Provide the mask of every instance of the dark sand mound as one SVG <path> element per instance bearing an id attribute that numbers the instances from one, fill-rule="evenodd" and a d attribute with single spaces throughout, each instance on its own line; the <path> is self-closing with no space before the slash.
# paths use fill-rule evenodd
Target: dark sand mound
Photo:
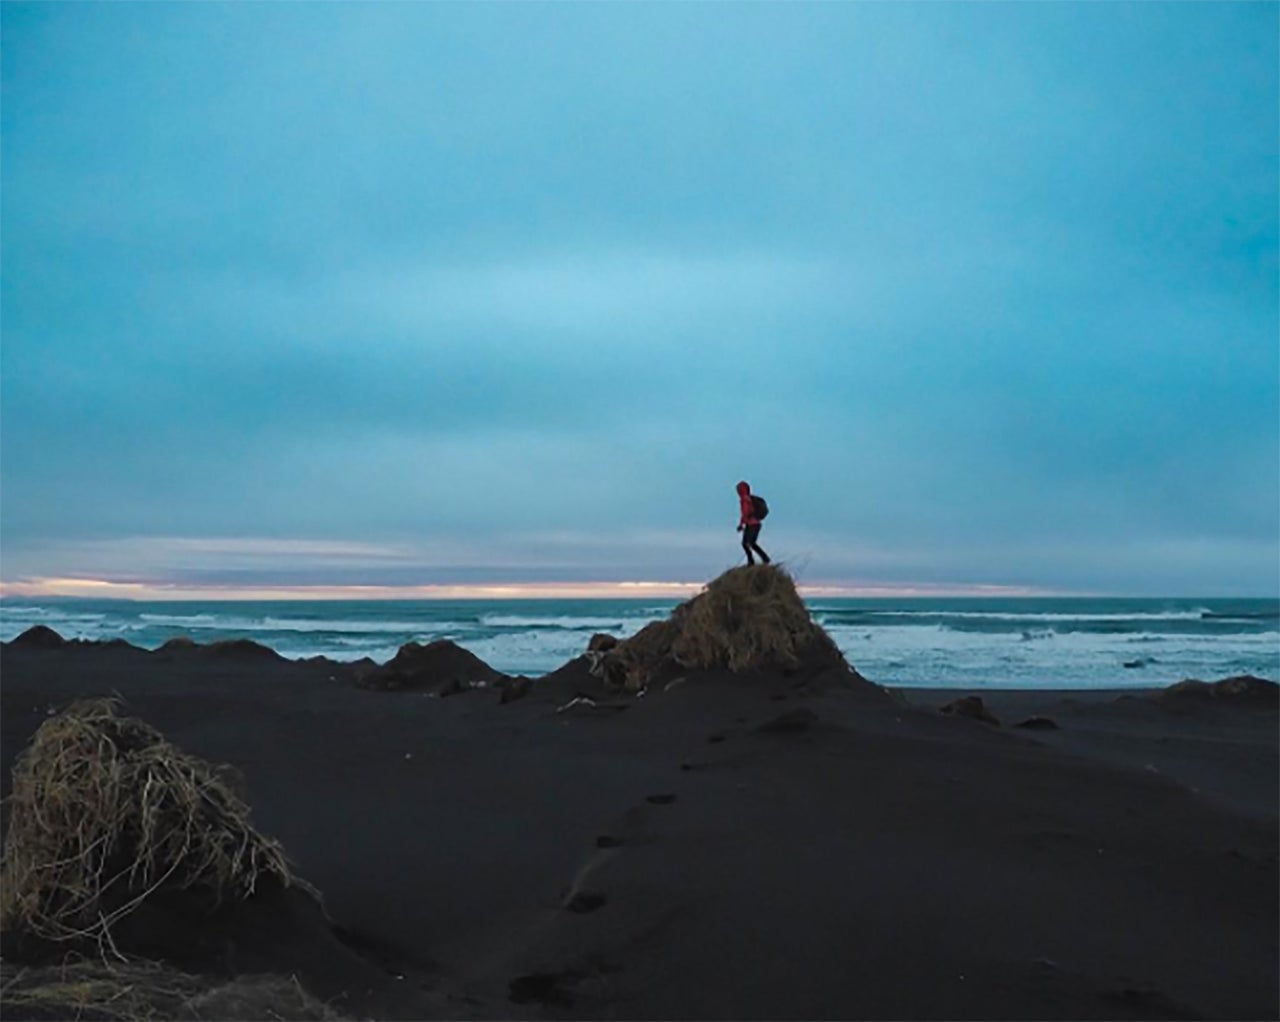
<path id="1" fill-rule="evenodd" d="M 188 637 L 180 636 L 167 641 L 155 652 L 166 656 L 197 655 L 214 659 L 241 660 L 280 661 L 285 659 L 269 647 L 246 639 L 221 640 L 205 645 L 199 644 Z"/>
<path id="2" fill-rule="evenodd" d="M 55 631 L 44 625 L 33 625 L 14 639 L 10 639 L 8 643 L 0 643 L 0 647 L 11 647 L 25 651 L 42 651 L 42 649 L 64 649 L 77 648 L 100 649 L 137 649 L 134 645 L 130 645 L 123 639 L 65 639 Z"/>
<path id="3" fill-rule="evenodd" d="M 357 684 L 364 688 L 383 691 L 433 691 L 443 695 L 455 694 L 480 685 L 496 685 L 508 677 L 492 668 L 477 656 L 448 640 L 437 640 L 425 645 L 410 643 L 402 646 L 395 657 L 384 665 L 370 670 L 358 678 Z"/>
<path id="4" fill-rule="evenodd" d="M 1163 701 L 1182 702 L 1197 702 L 1206 701 L 1221 705 L 1275 709 L 1280 708 L 1280 686 L 1276 682 L 1250 675 L 1240 675 L 1209 683 L 1195 679 L 1187 679 L 1160 691 L 1157 697 Z"/>
<path id="5" fill-rule="evenodd" d="M 836 676 L 841 682 L 871 685 L 847 664 L 834 642 L 811 617 L 788 572 L 773 564 L 733 568 L 712 581 L 703 592 L 675 608 L 668 620 L 651 623 L 631 638 L 611 643 L 603 636 L 594 636 L 586 658 L 588 672 L 612 687 L 637 692 L 692 672 L 743 675 L 781 674 L 814 680 L 820 675 Z"/>
<path id="6" fill-rule="evenodd" d="M 23 632 L 11 641 L 12 645 L 21 647 L 40 648 L 59 648 L 67 642 L 57 631 L 42 625 L 35 625 Z"/>
<path id="7" fill-rule="evenodd" d="M 128 650 L 138 652 L 146 652 L 138 647 L 134 647 L 122 638 L 96 640 L 76 639 L 66 639 L 54 630 L 42 625 L 36 625 L 26 630 L 8 643 L 0 643 L 0 647 L 10 647 L 28 651 L 78 649 Z"/>
<path id="8" fill-rule="evenodd" d="M 215 642 L 198 648 L 205 655 L 214 657 L 235 658 L 255 658 L 269 660 L 278 660 L 283 659 L 277 652 L 264 645 L 245 639 L 234 639 Z"/>

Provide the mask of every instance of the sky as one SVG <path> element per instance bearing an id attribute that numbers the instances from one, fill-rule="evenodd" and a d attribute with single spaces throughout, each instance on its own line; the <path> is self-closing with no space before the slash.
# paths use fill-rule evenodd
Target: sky
<path id="1" fill-rule="evenodd" d="M 1280 591 L 1280 11 L 1277 3 L 5 3 L 0 6 L 0 594 L 423 594 L 441 587 L 699 583 L 739 560 L 735 483 L 744 478 L 771 503 L 760 544 L 807 583 L 849 590 L 1272 596 Z"/>

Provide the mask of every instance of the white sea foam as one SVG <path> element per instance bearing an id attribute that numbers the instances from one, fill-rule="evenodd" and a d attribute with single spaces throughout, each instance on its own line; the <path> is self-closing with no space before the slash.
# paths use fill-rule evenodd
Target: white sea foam
<path id="1" fill-rule="evenodd" d="M 1280 632 L 1219 636 L 1204 634 L 1169 635 L 1074 632 L 1055 633 L 1050 641 L 1014 641 L 1011 633 L 952 630 L 936 624 L 885 626 L 836 625 L 827 629 L 848 659 L 867 677 L 890 684 L 927 686 L 1020 687 L 1030 684 L 1067 683 L 1078 687 L 1162 686 L 1187 677 L 1220 677 L 1232 673 L 1252 672 L 1274 675 L 1280 667 Z M 1160 642 L 1160 649 L 1143 657 L 1135 657 L 1134 640 Z M 1138 661 L 1141 667 L 1125 667 Z"/>
<path id="2" fill-rule="evenodd" d="M 5 604 L 0 606 L 0 614 L 7 617 L 19 617 L 42 618 L 58 613 L 57 609 L 34 606 L 16 606 Z"/>
<path id="3" fill-rule="evenodd" d="M 482 624 L 488 627 L 577 630 L 595 629 L 600 630 L 614 630 L 627 627 L 637 619 L 623 616 L 599 617 L 570 615 L 548 616 L 530 616 L 507 614 L 485 614 L 480 619 Z M 656 619 L 660 615 L 656 614 L 646 620 Z"/>
<path id="4" fill-rule="evenodd" d="M 470 623 L 453 621 L 346 620 L 342 619 L 266 617 L 252 618 L 202 613 L 190 615 L 140 614 L 140 618 L 148 624 L 167 627 L 240 632 L 312 632 L 366 634 L 397 634 L 434 633 L 471 627 Z"/>
<path id="5" fill-rule="evenodd" d="M 374 645 L 364 648 L 327 648 L 322 650 L 279 644 L 272 647 L 284 658 L 298 660 L 309 659 L 319 655 L 336 662 L 350 662 L 367 658 L 381 664 L 395 657 L 400 647 L 393 645 Z"/>
<path id="6" fill-rule="evenodd" d="M 245 625 L 250 622 L 246 619 L 230 618 L 206 613 L 186 615 L 147 613 L 142 613 L 138 615 L 141 620 L 150 624 L 177 627 L 200 628 L 223 627 L 226 622 L 235 625 Z"/>
<path id="7" fill-rule="evenodd" d="M 583 630 L 604 627 L 593 622 L 580 628 L 567 628 L 556 626 L 510 625 L 495 634 L 478 634 L 474 625 L 442 629 L 406 637 L 404 641 L 430 641 L 434 639 L 450 639 L 499 671 L 535 675 L 551 672 L 585 652 L 587 640 Z M 333 660 L 348 661 L 369 657 L 381 663 L 393 658 L 400 646 L 386 644 L 385 638 L 371 633 L 366 641 L 355 635 L 326 637 L 324 650 L 300 647 L 283 640 L 275 646 L 283 656 L 298 659 L 314 656 L 319 652 Z M 611 619 L 608 630 L 621 638 L 629 637 L 648 622 L 640 619 L 625 622 Z"/>
<path id="8" fill-rule="evenodd" d="M 825 608 L 818 606 L 812 612 L 820 624 L 830 620 L 834 623 L 848 622 L 850 618 L 866 619 L 869 623 L 878 619 L 939 618 L 978 621 L 1012 621 L 1032 623 L 1047 622 L 1090 622 L 1094 623 L 1117 622 L 1202 621 L 1208 611 L 1202 609 L 1161 612 L 1131 613 L 1056 613 L 1032 611 L 1015 612 L 960 611 L 945 609 L 918 610 L 863 609 L 859 608 Z"/>
<path id="9" fill-rule="evenodd" d="M 527 631 L 474 639 L 465 639 L 458 643 L 499 671 L 511 673 L 542 674 L 556 669 L 586 651 L 586 641 L 581 634 L 563 630 L 550 631 Z"/>
<path id="10" fill-rule="evenodd" d="M 444 631 L 456 630 L 472 627 L 470 623 L 451 621 L 395 621 L 296 619 L 268 617 L 261 622 L 260 629 L 266 631 L 322 632 L 364 634 L 429 633 L 434 634 Z"/>
<path id="11" fill-rule="evenodd" d="M 0 604 L 0 620 L 15 618 L 30 622 L 47 624 L 52 621 L 96 621 L 105 619 L 106 615 L 102 613 L 78 611 L 69 609 L 20 606 L 11 606 Z"/>

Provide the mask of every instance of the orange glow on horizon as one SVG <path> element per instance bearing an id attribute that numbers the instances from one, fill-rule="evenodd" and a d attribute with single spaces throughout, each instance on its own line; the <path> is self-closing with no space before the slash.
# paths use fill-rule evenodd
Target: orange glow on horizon
<path id="1" fill-rule="evenodd" d="M 343 600 L 401 600 L 665 598 L 686 599 L 703 590 L 705 582 L 645 581 L 522 582 L 404 586 L 374 585 L 247 586 L 189 585 L 59 577 L 0 582 L 0 598 L 74 597 L 154 601 Z M 1048 591 L 1016 586 L 851 583 L 799 584 L 797 589 L 806 597 L 1014 596 L 1054 595 Z"/>

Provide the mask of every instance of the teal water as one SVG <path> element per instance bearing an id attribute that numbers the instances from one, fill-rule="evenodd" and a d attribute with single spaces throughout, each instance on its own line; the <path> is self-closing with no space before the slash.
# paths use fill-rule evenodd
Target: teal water
<path id="1" fill-rule="evenodd" d="M 1071 688 L 1165 685 L 1191 676 L 1209 680 L 1244 673 L 1280 679 L 1280 601 L 1258 599 L 932 598 L 816 598 L 808 601 L 813 614 L 860 672 L 881 683 L 900 686 L 986 688 L 1037 686 Z M 600 600 L 151 602 L 11 599 L 0 601 L 0 640 L 9 640 L 33 624 L 45 624 L 69 638 L 118 639 L 152 649 L 172 638 L 185 635 L 200 643 L 248 637 L 293 659 L 323 654 L 336 659 L 389 659 L 404 642 L 451 639 L 502 671 L 535 675 L 549 672 L 582 652 L 591 634 L 603 630 L 623 637 L 668 614 L 676 600 Z"/>

